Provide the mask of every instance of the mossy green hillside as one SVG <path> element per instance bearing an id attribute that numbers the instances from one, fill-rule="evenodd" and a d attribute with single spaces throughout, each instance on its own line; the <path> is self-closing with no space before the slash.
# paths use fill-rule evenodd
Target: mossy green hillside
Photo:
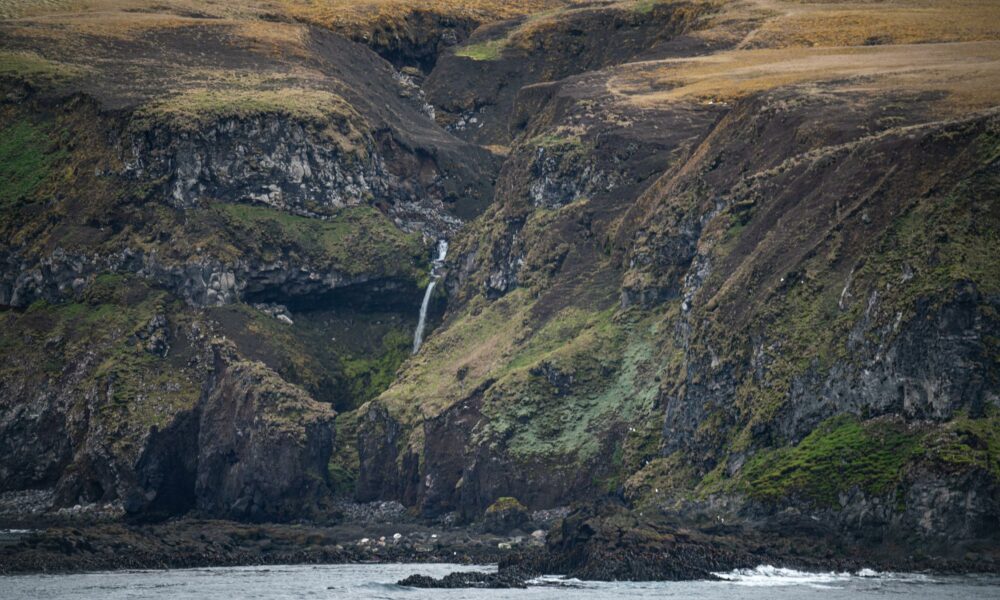
<path id="1" fill-rule="evenodd" d="M 508 361 L 519 333 L 527 323 L 529 304 L 527 290 L 519 289 L 494 302 L 478 297 L 463 307 L 427 338 L 420 352 L 406 361 L 399 380 L 377 399 L 392 411 L 395 417 L 405 423 L 416 424 L 422 416 L 433 416 L 484 383 L 494 371 L 503 367 Z"/>
<path id="2" fill-rule="evenodd" d="M 352 409 L 376 397 L 390 386 L 395 379 L 397 371 L 406 358 L 410 357 L 413 341 L 413 333 L 405 329 L 393 329 L 385 333 L 381 341 L 381 351 L 376 355 L 353 354 L 342 359 L 344 376 L 347 382 L 352 402 Z"/>
<path id="3" fill-rule="evenodd" d="M 481 434 L 484 439 L 504 439 L 510 454 L 521 459 L 546 456 L 563 456 L 584 461 L 594 458 L 607 440 L 614 438 L 617 450 L 610 450 L 618 455 L 616 470 L 624 471 L 658 452 L 658 428 L 646 428 L 647 419 L 656 420 L 653 416 L 658 386 L 655 379 L 663 366 L 649 320 L 632 323 L 615 319 L 615 309 L 593 312 L 571 307 L 552 316 L 498 374 L 497 381 L 486 394 L 484 412 L 491 418 Z M 618 434 L 608 437 L 611 430 L 619 430 Z"/>
<path id="4" fill-rule="evenodd" d="M 0 207 L 6 208 L 11 204 L 31 196 L 50 175 L 55 166 L 65 154 L 50 138 L 46 127 L 24 119 L 19 119 L 0 127 Z"/>
<path id="5" fill-rule="evenodd" d="M 863 421 L 851 415 L 841 415 L 824 421 L 798 444 L 780 448 L 763 450 L 752 456 L 734 477 L 726 477 L 724 463 L 701 479 L 697 486 L 696 496 L 720 493 L 740 493 L 764 502 L 779 503 L 790 497 L 796 497 L 821 507 L 836 507 L 841 494 L 857 489 L 874 496 L 899 495 L 909 484 L 908 476 L 922 468 L 951 474 L 979 470 L 1000 482 L 1000 420 L 995 411 L 976 419 L 963 414 L 948 422 L 914 424 L 887 417 Z"/>
<path id="6" fill-rule="evenodd" d="M 886 493 L 902 481 L 905 467 L 921 449 L 918 436 L 906 430 L 905 425 L 883 420 L 862 423 L 852 417 L 842 416 L 826 421 L 795 446 L 760 453 L 750 460 L 743 471 L 742 478 L 748 494 L 752 497 L 764 500 L 776 501 L 791 495 L 801 495 L 820 505 L 835 505 L 838 494 L 856 486 L 869 493 L 879 496 Z"/>

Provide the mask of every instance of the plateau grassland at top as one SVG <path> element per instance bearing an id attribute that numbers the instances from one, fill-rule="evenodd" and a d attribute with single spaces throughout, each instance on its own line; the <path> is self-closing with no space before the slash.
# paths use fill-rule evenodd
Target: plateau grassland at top
<path id="1" fill-rule="evenodd" d="M 568 0 L 281 0 L 238 0 L 233 2 L 207 3 L 190 0 L 166 0 L 162 2 L 146 0 L 0 0 L 0 19 L 18 19 L 33 18 L 62 19 L 69 16 L 90 15 L 99 16 L 103 19 L 112 14 L 137 15 L 158 15 L 165 19 L 170 16 L 203 19 L 263 20 L 269 27 L 276 20 L 296 20 L 332 29 L 354 39 L 367 40 L 375 36 L 405 34 L 406 20 L 416 15 L 426 15 L 478 24 L 517 17 L 570 4 Z"/>

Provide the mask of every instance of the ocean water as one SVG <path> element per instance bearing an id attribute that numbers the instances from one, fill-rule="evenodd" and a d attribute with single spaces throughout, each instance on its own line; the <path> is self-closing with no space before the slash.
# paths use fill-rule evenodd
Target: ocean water
<path id="1" fill-rule="evenodd" d="M 0 598 L 23 600 L 71 600 L 167 599 L 178 600 L 277 599 L 324 599 L 343 598 L 352 600 L 397 599 L 417 600 L 480 599 L 609 599 L 613 598 L 744 599 L 822 599 L 826 600 L 871 598 L 993 600 L 1000 598 L 1000 578 L 980 576 L 947 577 L 916 574 L 878 573 L 866 570 L 858 573 L 808 573 L 765 566 L 754 569 L 720 574 L 727 581 L 618 583 L 584 582 L 546 575 L 533 581 L 528 589 L 494 590 L 455 589 L 451 590 L 403 588 L 394 583 L 413 572 L 440 576 L 456 570 L 487 570 L 491 568 L 441 564 L 357 564 L 349 565 L 251 567 L 100 572 L 77 574 L 12 576 L 0 577 Z"/>

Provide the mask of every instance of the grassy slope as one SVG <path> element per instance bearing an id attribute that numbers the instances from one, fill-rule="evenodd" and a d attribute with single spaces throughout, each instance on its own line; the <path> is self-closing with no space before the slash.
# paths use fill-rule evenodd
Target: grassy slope
<path id="1" fill-rule="evenodd" d="M 58 161 L 64 152 L 50 147 L 48 136 L 45 131 L 27 120 L 11 122 L 0 131 L 0 206 L 6 209 L 9 205 L 32 195 L 39 186 L 50 174 L 52 165 Z"/>

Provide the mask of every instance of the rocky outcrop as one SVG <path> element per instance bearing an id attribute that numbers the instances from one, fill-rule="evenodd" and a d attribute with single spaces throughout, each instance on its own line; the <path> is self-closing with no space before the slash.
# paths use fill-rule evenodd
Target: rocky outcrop
<path id="1" fill-rule="evenodd" d="M 404 466 L 413 462 L 400 460 L 399 455 L 405 444 L 402 426 L 381 407 L 372 405 L 362 414 L 361 433 L 358 437 L 358 453 L 360 465 L 359 476 L 355 497 L 362 502 L 388 498 L 413 498 L 413 480 L 419 475 L 414 471 L 402 472 Z"/>
<path id="2" fill-rule="evenodd" d="M 29 315 L 6 315 L 5 344 L 28 344 L 37 335 L 46 336 L 47 346 L 4 357 L 0 390 L 0 431 L 7 454 L 2 469 L 5 491 L 48 490 L 49 501 L 35 510 L 54 517 L 159 519 L 196 511 L 207 516 L 257 520 L 290 520 L 312 513 L 332 494 L 325 474 L 332 449 L 334 412 L 328 405 L 317 402 L 261 364 L 241 359 L 230 342 L 210 340 L 203 324 L 163 305 L 160 293 L 131 288 L 133 305 L 83 304 L 37 309 Z M 99 322 L 77 316 L 98 305 L 107 317 Z M 119 282 L 120 289 L 89 290 L 87 302 L 94 302 L 105 293 L 123 293 Z M 48 363 L 41 371 L 30 366 L 41 357 Z"/>
<path id="3" fill-rule="evenodd" d="M 127 495 L 125 510 L 134 517 L 147 518 L 181 514 L 192 509 L 205 516 L 250 521 L 286 521 L 315 515 L 330 495 L 327 467 L 333 446 L 333 410 L 317 402 L 261 364 L 240 359 L 231 343 L 218 341 L 213 344 L 213 366 L 200 401 L 190 412 L 182 413 L 163 431 L 154 429 L 135 469 L 139 486 Z"/>
<path id="4" fill-rule="evenodd" d="M 404 279 L 375 272 L 357 274 L 340 271 L 333 265 L 290 264 L 288 259 L 280 258 L 264 262 L 244 259 L 229 262 L 207 257 L 197 257 L 182 263 L 163 258 L 157 254 L 127 248 L 110 255 L 72 254 L 59 249 L 40 260 L 20 256 L 16 253 L 7 254 L 6 261 L 7 268 L 0 275 L 0 306 L 23 308 L 38 300 L 58 302 L 79 297 L 85 288 L 100 274 L 108 273 L 137 275 L 172 292 L 192 306 L 205 307 L 252 301 L 295 300 L 363 287 L 370 289 L 372 294 L 408 291 L 412 283 Z"/>
<path id="5" fill-rule="evenodd" d="M 183 208 L 195 206 L 203 199 L 218 201 L 258 203 L 296 214 L 311 216 L 368 201 L 376 196 L 390 198 L 390 178 L 371 138 L 358 131 L 355 124 L 361 117 L 355 113 L 342 116 L 332 115 L 329 124 L 309 123 L 278 115 L 223 119 L 195 131 L 177 130 L 163 126 L 132 134 L 125 159 L 126 174 L 136 178 L 165 181 L 163 192 L 174 207 Z"/>
<path id="6" fill-rule="evenodd" d="M 198 457 L 194 488 L 197 509 L 207 515 L 240 520 L 279 521 L 310 517 L 315 514 L 319 503 L 330 494 L 327 468 L 333 444 L 333 413 L 328 406 L 316 402 L 300 389 L 287 383 L 261 364 L 237 360 L 231 348 L 216 346 L 215 351 L 215 370 L 211 387 L 201 402 L 198 436 Z"/>
<path id="7" fill-rule="evenodd" d="M 483 526 L 486 531 L 501 534 L 524 528 L 531 519 L 526 507 L 513 497 L 501 497 L 485 510 L 483 522 Z"/>
<path id="8" fill-rule="evenodd" d="M 266 206 L 292 214 L 322 218 L 350 205 L 373 204 L 383 207 L 401 228 L 442 238 L 460 227 L 461 222 L 443 202 L 456 202 L 453 180 L 469 177 L 468 168 L 436 148 L 410 147 L 411 141 L 400 143 L 391 133 L 374 131 L 353 109 L 346 116 L 330 115 L 330 121 L 317 123 L 279 114 L 221 119 L 197 130 L 178 129 L 165 124 L 131 133 L 126 144 L 123 176 L 146 183 L 162 182 L 162 194 L 177 208 L 190 208 L 214 201 L 237 202 Z M 481 182 L 458 182 L 466 189 Z M 489 168 L 489 162 L 476 166 Z"/>

